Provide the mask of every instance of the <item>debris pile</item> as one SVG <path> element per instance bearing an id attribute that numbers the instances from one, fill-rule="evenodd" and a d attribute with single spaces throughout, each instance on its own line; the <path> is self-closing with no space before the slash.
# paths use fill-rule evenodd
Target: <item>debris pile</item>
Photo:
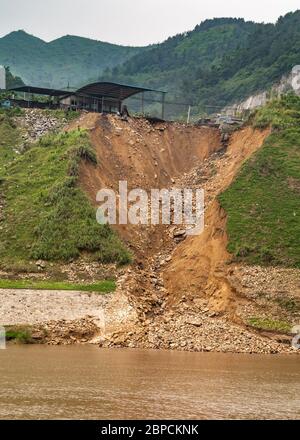
<path id="1" fill-rule="evenodd" d="M 18 123 L 21 123 L 22 128 L 24 133 L 22 136 L 23 141 L 25 145 L 38 140 L 39 138 L 52 131 L 58 130 L 62 128 L 67 124 L 67 120 L 65 118 L 57 117 L 49 111 L 45 111 L 36 109 L 25 109 L 25 116 L 21 118 L 18 116 Z"/>
<path id="2" fill-rule="evenodd" d="M 35 343 L 45 343 L 51 345 L 69 345 L 89 343 L 99 334 L 99 328 L 95 323 L 93 318 L 87 316 L 86 318 L 70 321 L 65 320 L 55 321 L 50 321 L 41 325 L 38 325 L 32 328 L 31 335 L 32 341 Z"/>

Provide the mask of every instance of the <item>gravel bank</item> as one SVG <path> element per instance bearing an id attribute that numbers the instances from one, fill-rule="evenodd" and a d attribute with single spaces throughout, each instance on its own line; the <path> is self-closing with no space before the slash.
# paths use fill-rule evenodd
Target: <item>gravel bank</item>
<path id="1" fill-rule="evenodd" d="M 10 325 L 25 324 L 32 325 L 50 321 L 69 320 L 77 320 L 89 316 L 94 318 L 95 322 L 102 322 L 103 318 L 103 311 L 111 296 L 107 294 L 103 295 L 101 294 L 72 291 L 51 291 L 45 290 L 41 291 L 33 290 L 5 289 L 0 289 L 1 300 L 0 305 L 0 325 Z"/>

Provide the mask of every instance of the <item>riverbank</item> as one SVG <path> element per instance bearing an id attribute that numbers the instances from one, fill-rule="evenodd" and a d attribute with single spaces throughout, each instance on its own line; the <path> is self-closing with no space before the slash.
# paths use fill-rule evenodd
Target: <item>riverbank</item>
<path id="1" fill-rule="evenodd" d="M 23 324 L 34 325 L 48 322 L 49 321 L 59 321 L 63 320 L 70 321 L 80 319 L 91 316 L 101 324 L 103 311 L 109 299 L 109 294 L 102 294 L 81 292 L 77 291 L 42 290 L 0 289 L 1 300 L 0 313 L 0 321 L 2 325 L 18 325 Z"/>
<path id="2" fill-rule="evenodd" d="M 17 290 L 0 290 L 2 300 L 0 306 L 0 321 L 11 334 L 16 334 L 15 342 L 33 343 L 53 345 L 96 344 L 106 348 L 127 348 L 206 352 L 275 354 L 280 353 L 296 354 L 291 345 L 291 336 L 281 331 L 266 331 L 232 322 L 225 316 L 219 316 L 211 312 L 205 299 L 194 302 L 185 297 L 179 304 L 165 310 L 163 306 L 161 312 L 151 318 L 143 319 L 136 313 L 136 309 L 130 305 L 128 298 L 122 291 L 126 277 L 119 282 L 118 290 L 112 294 L 101 294 L 84 292 Z"/>

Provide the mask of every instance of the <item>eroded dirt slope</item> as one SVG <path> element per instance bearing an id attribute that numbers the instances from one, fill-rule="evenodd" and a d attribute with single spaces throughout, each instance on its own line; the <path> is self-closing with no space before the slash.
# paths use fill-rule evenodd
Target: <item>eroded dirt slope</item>
<path id="1" fill-rule="evenodd" d="M 214 152 L 221 148 L 220 135 L 219 130 L 212 128 L 187 126 L 183 124 L 171 123 L 158 123 L 152 124 L 145 119 L 131 119 L 124 121 L 111 115 L 105 116 L 90 114 L 82 117 L 77 124 L 90 130 L 92 143 L 96 151 L 99 163 L 95 171 L 89 164 L 83 164 L 81 172 L 81 182 L 94 200 L 97 191 L 102 187 L 110 187 L 117 189 L 119 180 L 128 180 L 128 188 L 141 187 L 145 189 L 167 187 L 172 186 L 172 179 L 191 169 L 197 161 L 204 159 Z"/>
<path id="2" fill-rule="evenodd" d="M 289 350 L 289 345 L 282 346 L 277 339 L 266 338 L 244 326 L 243 315 L 250 302 L 243 293 L 239 268 L 233 265 L 227 250 L 226 215 L 219 205 L 216 197 L 228 187 L 246 159 L 259 149 L 269 134 L 269 130 L 262 131 L 247 127 L 233 134 L 226 149 L 222 144 L 218 130 L 204 127 L 200 128 L 168 123 L 151 124 L 145 120 L 131 120 L 127 123 L 113 116 L 85 115 L 80 122 L 81 126 L 90 130 L 91 139 L 97 153 L 99 164 L 95 169 L 92 165 L 83 164 L 80 177 L 82 185 L 94 204 L 97 191 L 103 187 L 117 189 L 119 180 L 127 180 L 129 189 L 139 186 L 144 189 L 170 187 L 205 188 L 205 231 L 200 236 L 176 238 L 176 226 L 136 227 L 130 226 L 118 227 L 119 232 L 133 250 L 136 257 L 135 264 L 119 280 L 117 293 L 111 308 L 117 310 L 120 302 L 130 304 L 128 318 L 120 325 L 112 320 L 108 311 L 106 331 L 101 343 L 106 346 L 123 346 L 157 348 L 175 348 L 191 350 L 257 352 L 268 353 Z"/>
<path id="3" fill-rule="evenodd" d="M 145 119 L 131 119 L 124 121 L 112 115 L 105 116 L 92 114 L 86 114 L 75 124 L 79 126 L 90 130 L 92 144 L 96 151 L 98 162 L 97 168 L 87 163 L 82 164 L 80 175 L 80 183 L 89 196 L 92 203 L 96 205 L 96 193 L 103 188 L 111 188 L 118 192 L 119 181 L 127 181 L 129 190 L 135 188 L 141 188 L 147 190 L 154 188 L 169 188 L 175 183 L 175 179 L 192 169 L 195 165 L 222 148 L 220 131 L 213 128 L 188 126 L 183 124 L 165 122 L 152 124 Z M 139 260 L 143 260 L 146 256 L 152 255 L 159 250 L 164 241 L 163 227 L 124 226 L 120 225 L 116 228 Z"/>
<path id="4" fill-rule="evenodd" d="M 172 261 L 164 272 L 164 278 L 166 287 L 170 293 L 177 297 L 187 293 L 196 296 L 205 293 L 209 295 L 211 308 L 217 312 L 233 312 L 236 297 L 234 288 L 230 286 L 227 277 L 228 272 L 233 270 L 226 265 L 231 256 L 227 252 L 226 215 L 219 205 L 216 197 L 228 187 L 246 159 L 262 146 L 264 139 L 269 135 L 269 130 L 260 131 L 247 127 L 233 134 L 226 152 L 215 161 L 213 157 L 210 162 L 198 168 L 198 173 L 206 175 L 207 180 L 202 184 L 205 191 L 206 206 L 205 219 L 205 229 L 203 233 L 194 237 L 189 237 L 174 250 Z M 181 184 L 197 186 L 195 173 L 191 173 Z"/>

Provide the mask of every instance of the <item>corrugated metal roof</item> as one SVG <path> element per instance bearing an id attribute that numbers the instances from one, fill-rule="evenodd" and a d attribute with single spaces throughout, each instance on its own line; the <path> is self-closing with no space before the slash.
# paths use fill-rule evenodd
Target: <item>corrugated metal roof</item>
<path id="1" fill-rule="evenodd" d="M 89 84 L 77 90 L 76 94 L 81 94 L 85 95 L 98 97 L 98 98 L 103 96 L 113 98 L 119 100 L 123 100 L 128 98 L 138 93 L 146 91 L 151 91 L 155 92 L 156 90 L 149 89 L 140 87 L 120 84 L 116 83 L 108 82 L 97 82 L 95 83 Z"/>
<path id="2" fill-rule="evenodd" d="M 24 92 L 32 94 L 36 94 L 52 96 L 61 96 L 73 94 L 98 98 L 107 97 L 122 101 L 138 93 L 149 91 L 155 92 L 159 92 L 166 93 L 161 91 L 145 88 L 140 87 L 109 82 L 96 82 L 84 86 L 75 91 L 68 90 L 68 91 L 45 88 L 30 86 L 29 85 L 12 88 L 9 90 L 19 92 Z"/>
<path id="3" fill-rule="evenodd" d="M 53 96 L 62 96 L 71 94 L 73 92 L 54 89 L 45 88 L 23 85 L 25 86 L 21 86 L 9 89 L 9 90 L 19 92 L 23 92 L 31 94 L 35 94 Z"/>

